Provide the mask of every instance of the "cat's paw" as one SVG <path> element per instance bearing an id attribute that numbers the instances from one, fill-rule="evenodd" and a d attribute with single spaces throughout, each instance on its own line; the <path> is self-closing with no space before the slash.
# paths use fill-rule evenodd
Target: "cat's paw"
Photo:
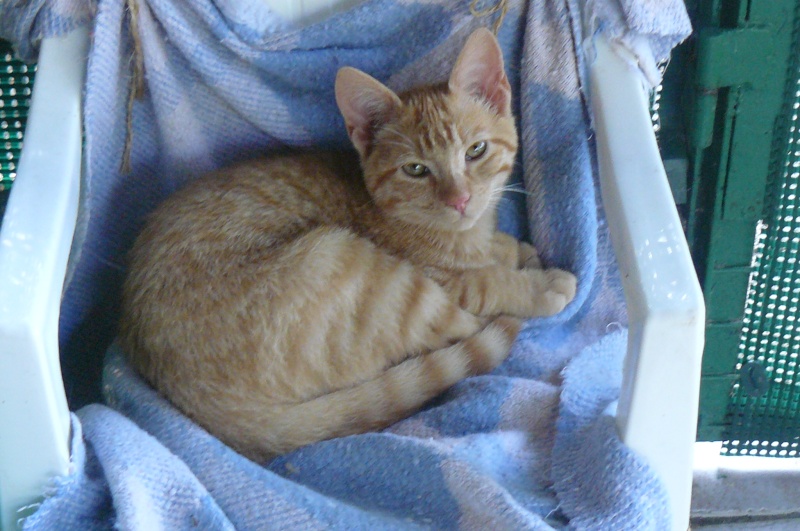
<path id="1" fill-rule="evenodd" d="M 504 361 L 510 352 L 511 347 L 517 336 L 522 326 L 522 321 L 518 318 L 502 315 L 495 318 L 481 331 L 466 342 L 470 347 L 466 350 L 474 354 L 469 364 L 473 373 L 478 374 L 488 373 Z M 481 355 L 474 355 L 476 353 Z"/>
<path id="2" fill-rule="evenodd" d="M 543 288 L 537 295 L 534 302 L 534 316 L 548 316 L 556 314 L 563 310 L 570 301 L 574 298 L 577 288 L 577 279 L 573 274 L 559 269 L 549 269 L 542 271 L 532 271 L 540 274 L 543 278 Z"/>
<path id="3" fill-rule="evenodd" d="M 522 261 L 520 254 L 522 250 L 521 245 L 515 238 L 505 233 L 499 231 L 494 234 L 492 241 L 492 248 L 491 252 L 493 258 L 496 263 L 512 269 L 519 269 Z"/>
<path id="4" fill-rule="evenodd" d="M 518 268 L 523 269 L 542 269 L 542 264 L 537 251 L 533 246 L 525 242 L 520 241 L 518 251 Z"/>

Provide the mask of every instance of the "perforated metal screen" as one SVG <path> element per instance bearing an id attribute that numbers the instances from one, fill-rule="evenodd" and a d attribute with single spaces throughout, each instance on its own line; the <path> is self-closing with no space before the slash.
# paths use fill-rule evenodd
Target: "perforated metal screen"
<path id="1" fill-rule="evenodd" d="M 787 146 L 775 154 L 781 162 L 776 173 L 777 181 L 770 184 L 775 192 L 771 217 L 760 222 L 756 235 L 752 268 L 747 294 L 743 329 L 739 347 L 737 369 L 742 374 L 732 391 L 728 439 L 723 443 L 723 453 L 731 455 L 755 455 L 781 457 L 800 457 L 800 159 L 800 71 L 796 71 L 793 95 L 789 90 Z"/>
<path id="2" fill-rule="evenodd" d="M 27 65 L 14 58 L 11 48 L 7 43 L 0 41 L 0 192 L 8 189 L 15 178 L 27 118 L 32 85 L 34 78 L 35 67 Z"/>

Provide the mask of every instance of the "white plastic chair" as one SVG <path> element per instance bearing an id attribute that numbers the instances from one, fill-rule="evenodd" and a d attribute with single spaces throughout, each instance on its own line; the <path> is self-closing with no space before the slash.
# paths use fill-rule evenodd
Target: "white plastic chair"
<path id="1" fill-rule="evenodd" d="M 69 467 L 70 418 L 60 367 L 58 344 L 58 323 L 61 294 L 77 215 L 81 165 L 81 100 L 89 38 L 87 30 L 80 30 L 61 38 L 48 39 L 42 44 L 39 64 L 17 177 L 0 230 L 0 427 L 0 530 L 15 530 L 20 508 L 38 502 L 50 477 L 67 474 Z"/>
<path id="2" fill-rule="evenodd" d="M 633 60 L 598 38 L 590 71 L 590 88 L 603 199 L 624 286 L 629 313 L 630 330 L 622 393 L 617 413 L 619 431 L 624 442 L 647 459 L 664 480 L 669 493 L 675 531 L 688 529 L 692 472 L 705 312 L 702 296 L 658 150 L 648 110 L 648 94 Z M 78 206 L 81 144 L 80 105 L 89 33 L 82 29 L 62 38 L 46 40 L 42 46 L 24 149 L 17 176 L 0 233 L 0 427 L 0 529 L 14 530 L 22 508 L 38 502 L 50 478 L 69 472 L 69 415 L 59 364 L 57 329 L 60 298 Z"/>
<path id="3" fill-rule="evenodd" d="M 704 344 L 705 308 L 702 294 L 659 152 L 649 112 L 648 94 L 632 55 L 624 57 L 625 49 L 614 49 L 603 39 L 595 39 L 596 59 L 590 67 L 590 93 L 603 202 L 622 279 L 629 319 L 629 338 L 616 424 L 624 443 L 643 455 L 663 480 L 669 493 L 674 530 L 687 530 L 689 523 L 694 446 L 696 434 L 702 353 Z"/>

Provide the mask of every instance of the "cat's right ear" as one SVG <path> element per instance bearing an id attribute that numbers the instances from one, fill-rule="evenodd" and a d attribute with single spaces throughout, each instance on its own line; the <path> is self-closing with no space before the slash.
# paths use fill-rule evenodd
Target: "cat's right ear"
<path id="1" fill-rule="evenodd" d="M 495 36 L 486 28 L 479 28 L 471 34 L 458 57 L 450 77 L 449 84 L 451 90 L 459 90 L 485 101 L 497 112 L 506 116 L 511 114 L 511 88 L 505 72 L 502 52 Z"/>
<path id="2" fill-rule="evenodd" d="M 397 95 L 391 90 L 370 76 L 354 68 L 344 67 L 338 71 L 335 83 L 335 93 L 337 104 L 344 118 L 348 134 L 356 149 L 363 158 L 367 155 L 372 145 L 376 129 L 383 125 L 402 104 Z"/>

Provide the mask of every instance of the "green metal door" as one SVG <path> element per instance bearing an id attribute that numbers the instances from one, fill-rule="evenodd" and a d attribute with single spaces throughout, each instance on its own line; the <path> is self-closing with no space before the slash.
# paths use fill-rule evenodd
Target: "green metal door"
<path id="1" fill-rule="evenodd" d="M 681 49 L 677 67 L 669 66 L 663 99 L 684 112 L 673 112 L 672 130 L 662 133 L 673 152 L 664 158 L 688 159 L 685 202 L 686 230 L 707 303 L 706 349 L 704 353 L 698 440 L 726 440 L 723 452 L 783 456 L 798 456 L 800 378 L 796 375 L 800 345 L 800 272 L 795 263 L 800 247 L 800 193 L 796 193 L 800 163 L 797 115 L 800 102 L 798 63 L 800 56 L 800 2 L 793 0 L 712 0 L 688 3 L 697 30 L 694 39 Z"/>

